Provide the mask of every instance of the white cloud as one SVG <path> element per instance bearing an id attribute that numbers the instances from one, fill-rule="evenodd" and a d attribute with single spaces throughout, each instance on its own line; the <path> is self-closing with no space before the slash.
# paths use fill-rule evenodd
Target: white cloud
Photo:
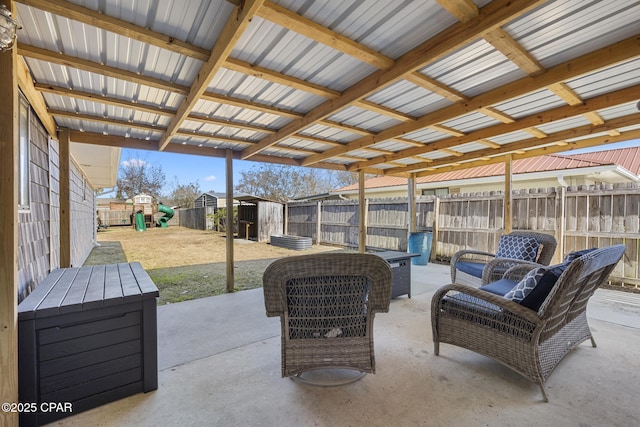
<path id="1" fill-rule="evenodd" d="M 148 163 L 144 160 L 140 159 L 129 159 L 122 162 L 121 161 L 121 166 L 126 167 L 140 167 L 145 165 Z"/>
<path id="2" fill-rule="evenodd" d="M 206 177 L 205 176 L 204 181 L 215 181 L 217 179 L 215 175 L 211 175 Z"/>

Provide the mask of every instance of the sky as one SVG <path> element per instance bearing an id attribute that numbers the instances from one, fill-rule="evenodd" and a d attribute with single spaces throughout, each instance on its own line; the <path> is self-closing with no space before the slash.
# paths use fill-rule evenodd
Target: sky
<path id="1" fill-rule="evenodd" d="M 120 163 L 131 160 L 141 160 L 151 164 L 161 166 L 166 178 L 166 183 L 162 190 L 165 194 L 170 192 L 177 183 L 183 185 L 198 182 L 200 189 L 204 192 L 226 192 L 226 184 L 225 159 L 211 157 L 140 150 L 122 149 Z M 636 146 L 640 146 L 640 139 L 591 148 L 576 150 L 565 153 L 569 155 L 595 151 Z M 234 185 L 238 183 L 242 172 L 259 166 L 259 162 L 233 160 L 233 177 Z M 113 192 L 102 195 L 106 197 L 113 197 Z"/>

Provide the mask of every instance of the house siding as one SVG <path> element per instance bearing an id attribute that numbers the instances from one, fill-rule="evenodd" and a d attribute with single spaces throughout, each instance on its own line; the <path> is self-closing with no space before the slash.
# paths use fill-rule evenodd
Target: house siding
<path id="1" fill-rule="evenodd" d="M 35 114 L 31 114 L 30 131 L 30 189 L 31 197 L 29 209 L 18 212 L 18 302 L 22 301 L 52 270 L 60 267 L 60 195 L 59 143 L 49 137 Z M 71 243 L 72 251 L 71 258 L 72 266 L 81 266 L 95 244 L 95 201 L 94 192 L 77 164 L 72 161 L 70 166 L 71 180 Z"/>

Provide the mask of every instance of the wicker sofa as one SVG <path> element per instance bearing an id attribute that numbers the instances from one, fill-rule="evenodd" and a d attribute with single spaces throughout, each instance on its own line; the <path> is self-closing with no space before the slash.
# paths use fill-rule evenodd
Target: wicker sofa
<path id="1" fill-rule="evenodd" d="M 501 278 L 509 265 L 499 261 L 500 258 L 507 258 L 532 262 L 545 265 L 549 265 L 553 257 L 557 244 L 556 239 L 552 236 L 544 233 L 522 230 L 518 230 L 502 236 L 496 253 L 468 249 L 456 252 L 451 259 L 451 283 L 463 284 L 476 287 L 492 282 Z M 525 246 L 535 241 L 536 246 L 532 254 Z M 514 240 L 518 241 L 519 247 L 514 250 L 510 250 Z M 525 256 L 530 254 L 529 259 Z"/>
<path id="2" fill-rule="evenodd" d="M 351 378 L 356 379 L 367 373 L 375 373 L 373 323 L 375 312 L 388 312 L 391 296 L 391 270 L 387 262 L 377 255 L 359 253 L 325 253 L 284 258 L 274 261 L 263 273 L 263 288 L 267 316 L 279 316 L 281 320 L 281 352 L 282 376 L 309 382 L 314 380 L 305 380 L 302 374 L 308 371 L 327 369 L 342 369 L 358 371 L 363 374 Z M 347 380 L 324 385 L 334 385 L 351 381 L 347 375 Z"/>
<path id="3" fill-rule="evenodd" d="M 543 284 L 545 275 L 560 270 L 560 275 L 555 282 L 546 283 L 548 294 L 538 294 L 539 302 L 526 304 L 523 298 L 519 303 L 509 298 L 509 293 L 501 297 L 496 289 L 498 282 L 486 285 L 478 289 L 467 285 L 455 284 L 444 286 L 435 293 L 432 299 L 432 326 L 435 355 L 439 354 L 440 343 L 449 343 L 487 356 L 514 370 L 540 386 L 544 400 L 548 401 L 543 383 L 565 355 L 585 340 L 591 339 L 592 345 L 596 346 L 588 324 L 586 314 L 587 302 L 596 289 L 605 281 L 624 253 L 625 245 L 616 245 L 591 251 L 573 260 L 551 267 L 539 265 L 518 265 L 508 270 L 503 279 L 519 285 L 534 277 L 540 279 L 525 298 Z"/>

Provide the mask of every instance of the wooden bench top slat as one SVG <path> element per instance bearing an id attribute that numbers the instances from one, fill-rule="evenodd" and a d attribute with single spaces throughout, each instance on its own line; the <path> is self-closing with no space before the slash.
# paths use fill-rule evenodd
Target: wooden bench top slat
<path id="1" fill-rule="evenodd" d="M 18 311 L 19 319 L 31 319 L 35 317 L 35 312 L 45 298 L 64 273 L 65 269 L 56 269 L 47 276 L 34 291 L 29 294 L 18 306 Z"/>
<path id="2" fill-rule="evenodd" d="M 121 282 L 117 264 L 111 264 L 106 266 L 105 277 L 104 300 L 104 306 L 109 305 L 122 303 L 123 294 Z"/>
<path id="3" fill-rule="evenodd" d="M 64 270 L 63 274 L 53 287 L 51 290 L 41 303 L 37 309 L 36 317 L 42 317 L 55 315 L 60 313 L 59 309 L 79 270 L 78 268 L 69 268 Z"/>
<path id="4" fill-rule="evenodd" d="M 128 264 L 136 277 L 140 290 L 143 294 L 143 298 L 157 297 L 159 296 L 159 292 L 156 286 L 149 276 L 147 272 L 144 270 L 139 262 L 133 262 Z"/>
<path id="5" fill-rule="evenodd" d="M 137 282 L 137 278 L 132 271 L 129 264 L 125 263 L 119 263 L 118 267 L 121 283 L 124 300 L 126 302 L 138 301 L 142 299 L 141 296 L 141 292 Z"/>
<path id="6" fill-rule="evenodd" d="M 87 289 L 83 301 L 83 309 L 95 309 L 103 306 L 105 282 L 105 273 L 106 265 L 100 265 L 98 266 L 93 266 L 91 270 L 91 275 Z"/>
<path id="7" fill-rule="evenodd" d="M 84 298 L 91 274 L 91 267 L 81 267 L 71 284 L 71 285 L 64 299 L 60 305 L 60 313 L 65 313 L 77 311 L 81 311 Z"/>

